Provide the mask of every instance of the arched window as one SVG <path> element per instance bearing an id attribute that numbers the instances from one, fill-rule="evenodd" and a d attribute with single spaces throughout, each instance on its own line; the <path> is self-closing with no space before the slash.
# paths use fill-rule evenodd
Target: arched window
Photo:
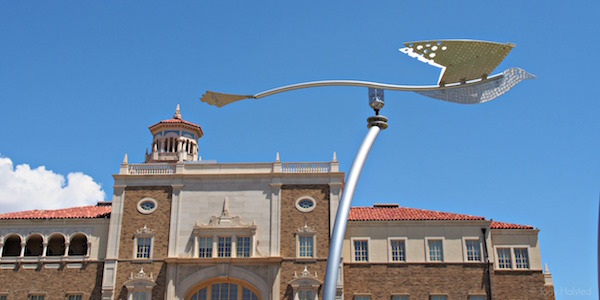
<path id="1" fill-rule="evenodd" d="M 17 235 L 13 235 L 9 236 L 5 239 L 3 248 L 2 252 L 2 256 L 5 257 L 9 257 L 20 256 L 21 252 L 21 237 Z"/>
<path id="2" fill-rule="evenodd" d="M 86 235 L 84 234 L 80 233 L 72 236 L 70 240 L 69 248 L 68 253 L 69 256 L 84 256 L 88 254 L 88 240 Z"/>
<path id="3" fill-rule="evenodd" d="M 63 256 L 65 253 L 65 239 L 63 235 L 59 234 L 53 234 L 49 239 L 47 248 L 46 252 L 46 256 Z"/>
<path id="4" fill-rule="evenodd" d="M 211 299 L 236 300 L 257 300 L 259 299 L 257 290 L 253 287 L 241 281 L 235 280 L 229 280 L 227 281 L 223 281 L 211 282 L 201 285 L 197 288 L 194 291 L 187 299 L 190 300 L 207 300 Z"/>
<path id="5" fill-rule="evenodd" d="M 28 237 L 26 243 L 24 256 L 41 256 L 43 251 L 43 239 L 41 235 L 37 234 L 33 234 Z"/>

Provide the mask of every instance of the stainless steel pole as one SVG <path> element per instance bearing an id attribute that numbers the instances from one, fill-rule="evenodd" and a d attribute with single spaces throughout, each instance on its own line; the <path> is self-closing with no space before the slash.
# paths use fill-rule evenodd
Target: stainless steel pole
<path id="1" fill-rule="evenodd" d="M 350 208 L 354 192 L 363 166 L 370 150 L 381 129 L 378 125 L 371 126 L 359 149 L 349 172 L 338 208 L 330 242 L 323 289 L 323 300 L 334 300 L 336 295 L 338 272 L 341 256 L 343 242 Z"/>

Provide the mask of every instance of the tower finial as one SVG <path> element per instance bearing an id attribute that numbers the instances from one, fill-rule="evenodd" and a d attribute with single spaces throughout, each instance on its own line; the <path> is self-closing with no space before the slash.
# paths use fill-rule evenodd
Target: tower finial
<path id="1" fill-rule="evenodd" d="M 182 119 L 180 112 L 180 106 L 181 105 L 177 104 L 176 111 L 173 117 L 175 119 Z"/>

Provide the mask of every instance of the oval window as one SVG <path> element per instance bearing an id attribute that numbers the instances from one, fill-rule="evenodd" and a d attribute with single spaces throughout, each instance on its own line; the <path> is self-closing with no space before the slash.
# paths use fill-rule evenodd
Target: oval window
<path id="1" fill-rule="evenodd" d="M 296 207 L 299 211 L 304 212 L 308 212 L 312 211 L 315 207 L 316 206 L 316 202 L 313 198 L 306 196 L 302 197 L 300 197 L 296 202 Z"/>
<path id="2" fill-rule="evenodd" d="M 143 214 L 149 214 L 155 211 L 158 205 L 157 206 L 157 201 L 151 198 L 144 198 L 138 202 L 137 207 L 138 211 Z"/>

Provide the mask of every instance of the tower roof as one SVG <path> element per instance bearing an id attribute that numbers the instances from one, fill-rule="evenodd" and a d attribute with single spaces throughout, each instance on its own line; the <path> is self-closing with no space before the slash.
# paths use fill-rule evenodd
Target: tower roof
<path id="1" fill-rule="evenodd" d="M 184 128 L 192 131 L 198 136 L 195 138 L 199 138 L 203 136 L 203 132 L 200 126 L 191 122 L 183 120 L 180 112 L 180 108 L 179 103 L 176 108 L 176 111 L 173 118 L 160 121 L 157 123 L 149 127 L 149 129 L 153 135 L 159 131 L 163 129 Z"/>

